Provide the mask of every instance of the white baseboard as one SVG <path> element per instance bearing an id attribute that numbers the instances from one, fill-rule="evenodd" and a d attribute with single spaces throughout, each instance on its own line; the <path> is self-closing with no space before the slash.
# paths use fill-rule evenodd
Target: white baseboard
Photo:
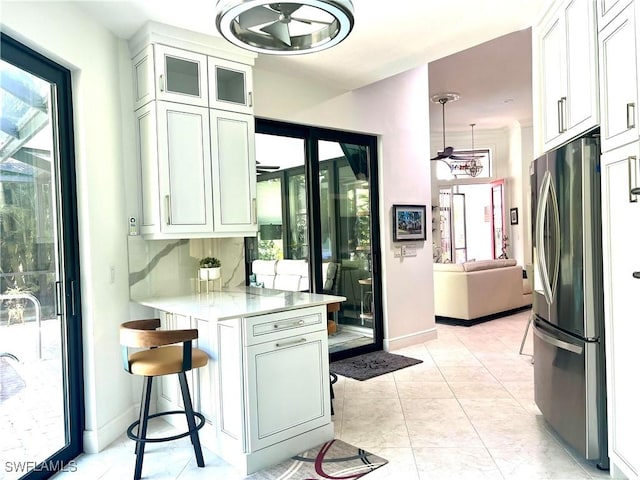
<path id="1" fill-rule="evenodd" d="M 391 351 L 436 339 L 437 337 L 437 330 L 435 326 L 434 328 L 413 333 L 409 335 L 402 336 L 389 339 L 383 339 L 383 349 L 386 351 Z"/>
<path id="2" fill-rule="evenodd" d="M 103 426 L 96 430 L 85 430 L 83 434 L 83 449 L 85 453 L 98 453 L 119 437 L 125 433 L 128 427 L 139 415 L 139 404 L 134 404 L 128 408 L 125 412 L 121 414 Z"/>

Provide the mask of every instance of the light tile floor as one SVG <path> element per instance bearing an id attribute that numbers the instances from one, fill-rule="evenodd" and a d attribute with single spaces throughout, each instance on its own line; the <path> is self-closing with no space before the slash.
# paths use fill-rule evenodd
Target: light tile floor
<path id="1" fill-rule="evenodd" d="M 336 437 L 366 449 L 389 460 L 388 464 L 366 476 L 366 480 L 457 480 L 470 479 L 577 480 L 609 477 L 608 473 L 597 470 L 594 465 L 581 459 L 549 430 L 533 401 L 533 371 L 529 356 L 517 354 L 529 313 L 526 311 L 470 327 L 438 325 L 438 339 L 394 352 L 422 359 L 424 363 L 363 382 L 341 377 L 335 386 L 334 417 Z M 176 479 L 215 478 L 229 480 L 240 480 L 242 476 L 205 449 L 206 469 L 197 469 L 188 438 L 175 442 L 148 447 L 143 474 L 148 479 Z M 128 478 L 133 472 L 133 443 L 123 436 L 99 455 L 82 455 L 77 461 L 79 476 L 72 473 L 58 475 L 57 478 L 110 479 Z M 533 351 L 530 331 L 524 353 Z"/>

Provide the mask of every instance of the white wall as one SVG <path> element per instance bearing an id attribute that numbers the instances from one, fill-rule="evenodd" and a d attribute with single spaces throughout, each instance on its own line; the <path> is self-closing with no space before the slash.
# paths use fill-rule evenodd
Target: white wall
<path id="1" fill-rule="evenodd" d="M 381 238 L 381 254 L 383 290 L 384 342 L 385 349 L 391 349 L 436 337 L 433 307 L 433 281 L 430 231 L 427 242 L 417 242 L 418 257 L 394 258 L 391 237 L 391 207 L 397 203 L 430 205 L 430 170 L 427 155 L 429 151 L 428 78 L 427 65 L 351 92 L 344 92 L 327 89 L 322 84 L 312 84 L 308 80 L 297 80 L 292 76 L 259 69 L 254 69 L 255 113 L 260 117 L 379 135 Z M 431 223 L 429 207 L 427 225 Z"/>
<path id="2" fill-rule="evenodd" d="M 85 451 L 96 451 L 104 447 L 125 430 L 126 426 L 135 416 L 131 394 L 131 379 L 122 369 L 118 336 L 118 325 L 129 318 L 129 299 L 127 257 L 124 164 L 133 162 L 132 133 L 127 136 L 124 132 L 133 132 L 133 117 L 128 123 L 121 110 L 121 105 L 131 105 L 131 73 L 120 71 L 126 50 L 124 44 L 102 27 L 86 17 L 73 4 L 53 2 L 2 2 L 3 31 L 72 70 L 79 226 L 85 395 Z M 115 281 L 110 281 L 110 268 L 115 269 Z"/>

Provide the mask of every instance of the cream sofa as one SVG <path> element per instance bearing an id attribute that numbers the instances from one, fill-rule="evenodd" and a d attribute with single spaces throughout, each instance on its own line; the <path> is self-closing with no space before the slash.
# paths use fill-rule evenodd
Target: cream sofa
<path id="1" fill-rule="evenodd" d="M 472 322 L 476 320 L 531 305 L 532 299 L 531 287 L 528 280 L 523 278 L 522 267 L 517 265 L 515 259 L 485 260 L 462 263 L 463 264 L 439 263 L 434 264 L 435 316 Z"/>
<path id="2" fill-rule="evenodd" d="M 292 291 L 305 291 L 309 290 L 308 265 L 306 260 L 280 259 L 282 260 L 254 260 L 252 263 L 252 272 L 255 276 L 256 283 L 265 288 Z M 322 264 L 322 270 L 323 290 L 327 293 L 331 293 L 336 294 L 336 289 L 340 271 L 339 264 L 331 262 L 326 262 Z"/>

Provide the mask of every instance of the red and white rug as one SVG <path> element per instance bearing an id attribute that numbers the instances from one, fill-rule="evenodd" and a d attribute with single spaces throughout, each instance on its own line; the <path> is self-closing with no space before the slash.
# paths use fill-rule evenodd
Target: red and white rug
<path id="1" fill-rule="evenodd" d="M 346 479 L 352 480 L 360 478 L 385 464 L 389 461 L 340 440 L 333 440 L 310 450 L 301 453 L 288 460 L 268 469 L 257 472 L 249 476 L 244 480 L 320 480 L 329 479 L 333 480 Z"/>

